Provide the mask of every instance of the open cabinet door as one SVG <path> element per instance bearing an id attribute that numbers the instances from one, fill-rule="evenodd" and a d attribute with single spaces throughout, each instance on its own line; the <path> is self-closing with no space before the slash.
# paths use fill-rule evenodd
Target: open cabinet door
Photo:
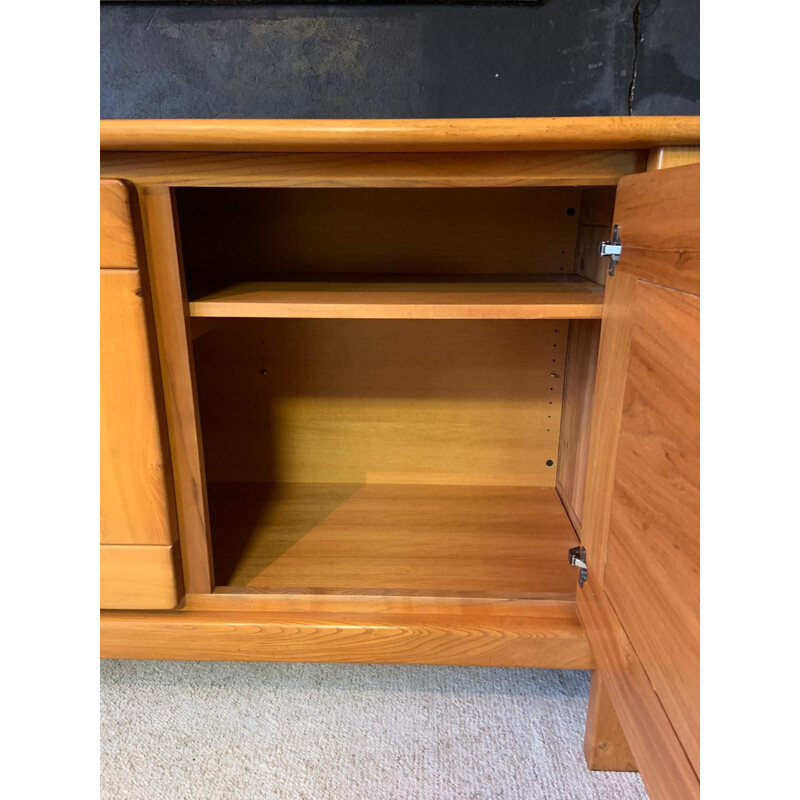
<path id="1" fill-rule="evenodd" d="M 588 579 L 578 591 L 578 612 L 592 646 L 601 676 L 651 799 L 678 800 L 699 795 L 699 164 L 625 177 L 618 186 L 614 222 L 618 225 L 623 251 L 613 277 L 608 278 L 599 356 L 583 526 Z"/>

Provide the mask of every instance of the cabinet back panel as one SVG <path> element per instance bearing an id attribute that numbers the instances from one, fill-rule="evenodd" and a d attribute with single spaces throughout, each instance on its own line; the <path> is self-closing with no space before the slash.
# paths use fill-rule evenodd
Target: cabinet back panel
<path id="1" fill-rule="evenodd" d="M 420 484 L 555 486 L 558 454 L 562 385 L 568 325 L 565 321 L 355 320 L 245 320 L 223 320 L 195 341 L 195 358 L 207 477 L 211 482 L 405 483 Z"/>
<path id="2" fill-rule="evenodd" d="M 179 189 L 177 193 L 184 259 L 191 291 L 192 279 L 204 273 L 306 272 L 311 273 L 525 273 L 572 273 L 578 229 L 580 190 L 572 187 L 542 188 L 517 187 L 492 189 L 362 189 L 336 190 L 314 189 Z"/>

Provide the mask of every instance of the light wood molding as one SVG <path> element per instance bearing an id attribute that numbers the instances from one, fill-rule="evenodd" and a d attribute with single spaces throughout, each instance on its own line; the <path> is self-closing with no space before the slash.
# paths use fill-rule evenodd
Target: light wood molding
<path id="1" fill-rule="evenodd" d="M 699 116 L 616 116 L 612 117 L 555 117 L 432 119 L 374 119 L 212 120 L 194 119 L 172 120 L 103 120 L 100 124 L 101 150 L 172 150 L 273 151 L 339 151 L 478 151 L 610 149 L 639 149 L 665 145 L 696 145 L 700 135 Z"/>
<path id="2" fill-rule="evenodd" d="M 100 606 L 104 609 L 173 609 L 181 598 L 181 588 L 175 562 L 177 546 L 139 545 L 100 545 Z"/>
<path id="3" fill-rule="evenodd" d="M 143 152 L 110 151 L 101 154 L 101 176 L 124 178 L 141 185 L 228 187 L 348 188 L 408 188 L 566 186 L 616 185 L 622 176 L 645 170 L 647 151 L 627 150 L 584 150 L 575 151 L 399 153 L 315 153 Z"/>
<path id="4" fill-rule="evenodd" d="M 271 613 L 258 610 L 234 611 L 187 608 L 158 614 L 108 611 L 101 613 L 101 656 L 108 658 L 130 658 L 235 661 L 342 662 L 591 669 L 595 664 L 580 625 L 576 617 L 537 616 L 534 609 L 523 615 L 499 617 L 477 613 L 469 614 L 290 613 Z"/>
<path id="5" fill-rule="evenodd" d="M 636 772 L 635 762 L 623 730 L 612 704 L 607 688 L 600 672 L 594 671 L 591 678 L 584 743 L 584 753 L 589 770 Z"/>
<path id="6" fill-rule="evenodd" d="M 341 593 L 335 592 L 297 593 L 240 587 L 217 587 L 212 594 L 187 595 L 184 609 L 192 611 L 211 611 L 272 613 L 335 614 L 388 614 L 405 616 L 440 614 L 448 616 L 459 615 L 489 617 L 554 617 L 572 619 L 576 614 L 574 592 L 532 594 L 524 598 L 510 593 L 438 593 L 434 595 L 422 592 Z"/>

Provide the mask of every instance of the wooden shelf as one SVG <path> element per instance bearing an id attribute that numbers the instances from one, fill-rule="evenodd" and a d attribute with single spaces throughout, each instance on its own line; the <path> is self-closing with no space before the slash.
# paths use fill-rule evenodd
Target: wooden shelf
<path id="1" fill-rule="evenodd" d="M 578 542 L 554 488 L 494 486 L 354 484 L 217 484 L 208 485 L 217 584 L 273 592 L 324 592 L 347 594 L 493 595 L 518 598 L 574 593 L 576 574 L 567 562 L 567 550 Z"/>
<path id="2" fill-rule="evenodd" d="M 194 299 L 189 304 L 191 317 L 249 318 L 450 319 L 598 319 L 602 317 L 604 290 L 602 286 L 576 276 L 493 276 L 485 278 L 477 276 L 416 276 L 412 279 L 390 280 L 369 276 L 364 280 L 343 280 L 335 276 L 312 280 L 286 280 L 242 281 Z"/>

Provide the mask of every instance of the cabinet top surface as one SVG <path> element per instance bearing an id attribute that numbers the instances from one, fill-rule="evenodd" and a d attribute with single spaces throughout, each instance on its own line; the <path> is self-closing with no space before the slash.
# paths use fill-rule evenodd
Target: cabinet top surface
<path id="1" fill-rule="evenodd" d="M 102 120 L 100 124 L 100 150 L 159 151 L 308 152 L 333 151 L 345 152 L 372 151 L 513 151 L 536 150 L 637 149 L 659 146 L 695 146 L 700 142 L 700 118 L 696 116 L 490 118 L 460 119 L 363 119 L 355 120 L 291 119 L 269 120 L 235 119 L 231 120 L 213 119 Z"/>

